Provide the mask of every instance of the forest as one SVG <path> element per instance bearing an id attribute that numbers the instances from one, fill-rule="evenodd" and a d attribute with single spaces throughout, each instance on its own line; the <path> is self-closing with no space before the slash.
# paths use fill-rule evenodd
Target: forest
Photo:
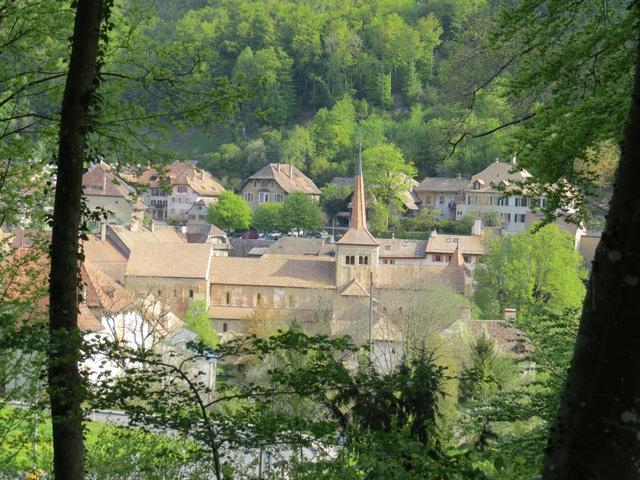
<path id="1" fill-rule="evenodd" d="M 0 478 L 139 479 L 527 479 L 637 478 L 640 346 L 640 198 L 636 192 L 640 177 L 640 4 L 635 0 L 187 0 L 180 2 L 145 0 L 0 0 Z M 125 312 L 123 286 L 92 271 L 84 248 L 94 236 L 89 224 L 108 219 L 108 211 L 88 209 L 81 180 L 90 165 L 105 159 L 118 171 L 134 171 L 179 160 L 195 160 L 231 190 L 266 163 L 292 163 L 324 189 L 334 176 L 352 176 L 361 151 L 367 179 L 391 170 L 411 177 L 472 175 L 497 159 L 514 158 L 536 178 L 521 191 L 546 198 L 541 223 L 521 233 L 482 240 L 486 253 L 478 266 L 469 296 L 436 287 L 406 302 L 397 321 L 404 353 L 398 365 L 385 371 L 374 366 L 375 342 L 357 346 L 349 337 L 305 331 L 298 321 L 287 322 L 256 308 L 244 336 L 214 331 L 204 302 L 190 301 L 179 334 L 163 344 L 173 317 L 142 296 L 133 300 L 145 326 L 133 347 L 116 323 Z M 558 218 L 604 230 L 589 271 L 585 268 L 571 236 L 553 223 Z M 461 311 L 506 329 L 472 335 L 463 329 L 455 340 L 451 332 Z M 100 302 L 101 316 L 113 321 L 111 337 L 85 335 L 89 302 Z M 294 195 L 286 208 L 287 228 L 303 213 L 305 197 Z"/>

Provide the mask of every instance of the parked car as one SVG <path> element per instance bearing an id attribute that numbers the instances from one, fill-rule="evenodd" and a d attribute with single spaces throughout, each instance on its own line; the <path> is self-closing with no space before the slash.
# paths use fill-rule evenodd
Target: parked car
<path id="1" fill-rule="evenodd" d="M 242 239 L 258 239 L 259 237 L 258 232 L 257 232 L 253 230 L 249 230 L 242 233 Z"/>
<path id="2" fill-rule="evenodd" d="M 272 232 L 267 235 L 267 239 L 272 240 L 278 240 L 282 237 L 282 233 L 280 232 Z"/>

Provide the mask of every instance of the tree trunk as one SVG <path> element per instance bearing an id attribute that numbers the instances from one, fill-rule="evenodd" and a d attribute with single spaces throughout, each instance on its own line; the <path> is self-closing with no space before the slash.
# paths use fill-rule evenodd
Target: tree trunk
<path id="1" fill-rule="evenodd" d="M 50 297 L 50 350 L 48 354 L 48 375 L 52 420 L 55 479 L 79 480 L 84 478 L 84 453 L 82 423 L 82 403 L 84 396 L 83 384 L 78 365 L 81 340 L 81 334 L 77 327 L 78 301 L 78 240 L 81 215 L 82 178 L 85 155 L 85 138 L 89 125 L 89 113 L 97 72 L 98 46 L 103 5 L 101 0 L 79 0 L 77 4 L 71 54 L 65 89 L 61 107 L 57 177 L 53 218 L 51 250 Z"/>
<path id="2" fill-rule="evenodd" d="M 640 193 L 640 48 L 636 44 L 636 65 L 631 107 L 621 147 L 621 155 L 612 199 L 604 233 L 596 253 L 585 301 L 572 364 L 560 407 L 550 434 L 546 452 L 543 473 L 543 479 L 639 479 L 640 457 Z M 638 16 L 638 7 L 634 7 L 634 14 Z"/>

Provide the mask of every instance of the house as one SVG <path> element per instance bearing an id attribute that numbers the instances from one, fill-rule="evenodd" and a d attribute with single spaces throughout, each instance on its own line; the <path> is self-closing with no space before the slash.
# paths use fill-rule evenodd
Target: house
<path id="1" fill-rule="evenodd" d="M 151 210 L 154 220 L 172 220 L 183 221 L 187 220 L 187 213 L 195 203 L 202 202 L 206 205 L 217 201 L 219 197 L 225 190 L 208 172 L 197 167 L 195 162 L 177 161 L 166 167 L 166 171 L 161 172 L 154 168 L 147 169 L 136 180 L 136 184 L 146 186 L 143 196 L 143 201 Z"/>
<path id="2" fill-rule="evenodd" d="M 201 199 L 191 205 L 189 209 L 186 212 L 186 218 L 187 224 L 208 224 L 208 205 L 205 201 Z"/>
<path id="3" fill-rule="evenodd" d="M 187 243 L 192 244 L 198 243 L 210 245 L 214 256 L 228 256 L 232 248 L 226 233 L 224 231 L 213 225 L 207 224 L 188 225 L 180 227 L 180 232 L 185 238 Z"/>
<path id="4" fill-rule="evenodd" d="M 295 166 L 288 164 L 274 164 L 272 163 L 267 165 L 254 174 L 249 177 L 244 183 L 241 190 L 241 194 L 253 210 L 262 204 L 270 202 L 282 203 L 290 193 L 301 192 L 311 197 L 314 201 L 319 201 L 321 192 L 314 183 Z"/>
<path id="5" fill-rule="evenodd" d="M 91 211 L 101 208 L 108 212 L 107 223 L 126 224 L 133 222 L 141 223 L 144 213 L 147 208 L 137 196 L 136 191 L 114 172 L 111 166 L 101 161 L 90 166 L 88 170 L 82 177 L 82 184 L 87 206 Z M 100 222 L 95 220 L 90 223 L 95 231 L 99 228 Z"/>
<path id="6" fill-rule="evenodd" d="M 454 257 L 459 255 L 466 266 L 472 269 L 480 260 L 485 253 L 485 242 L 486 234 L 480 230 L 480 220 L 476 220 L 472 235 L 463 235 L 443 234 L 436 231 L 432 231 L 427 241 L 425 248 L 425 264 L 430 265 L 449 265 L 452 261 L 460 261 Z"/>
<path id="7" fill-rule="evenodd" d="M 482 218 L 487 212 L 496 211 L 500 216 L 504 230 L 508 233 L 516 233 L 526 230 L 526 216 L 534 207 L 544 207 L 545 198 L 531 198 L 517 192 L 518 184 L 532 178 L 531 174 L 525 170 L 512 171 L 516 168 L 515 156 L 510 163 L 501 162 L 497 160 L 479 173 L 473 176 L 464 191 L 464 201 L 457 204 L 456 209 L 456 219 L 460 220 L 465 214 L 471 214 L 475 217 Z"/>
<path id="8" fill-rule="evenodd" d="M 419 199 L 421 208 L 431 208 L 442 212 L 443 217 L 452 220 L 456 220 L 456 205 L 464 200 L 464 190 L 470 181 L 458 175 L 456 178 L 448 178 L 426 177 L 414 188 L 414 192 Z"/>

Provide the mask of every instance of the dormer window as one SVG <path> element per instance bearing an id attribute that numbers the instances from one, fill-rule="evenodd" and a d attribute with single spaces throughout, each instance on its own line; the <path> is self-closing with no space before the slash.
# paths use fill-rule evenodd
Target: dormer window
<path id="1" fill-rule="evenodd" d="M 473 189 L 475 190 L 479 190 L 481 188 L 481 184 L 480 181 L 476 180 L 473 184 Z"/>

